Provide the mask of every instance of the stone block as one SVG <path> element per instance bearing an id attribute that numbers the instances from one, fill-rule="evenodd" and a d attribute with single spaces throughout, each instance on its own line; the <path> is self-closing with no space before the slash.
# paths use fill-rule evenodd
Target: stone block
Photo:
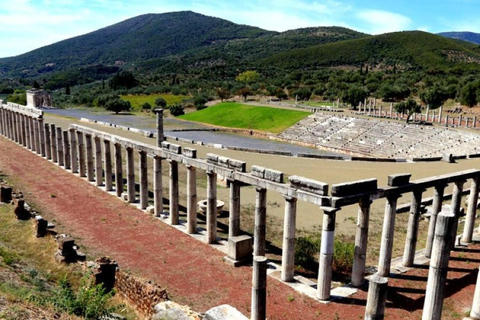
<path id="1" fill-rule="evenodd" d="M 218 158 L 219 156 L 215 154 L 209 153 L 207 153 L 206 158 L 208 163 L 210 163 L 217 164 L 218 162 Z"/>
<path id="2" fill-rule="evenodd" d="M 229 168 L 229 161 L 230 159 L 228 157 L 220 156 L 218 158 L 218 165 L 225 168 Z"/>
<path id="3" fill-rule="evenodd" d="M 6 186 L 1 186 L 0 189 L 0 202 L 7 203 L 9 203 L 11 200 L 12 202 L 12 187 Z"/>
<path id="4" fill-rule="evenodd" d="M 403 174 L 397 174 L 388 176 L 388 186 L 399 186 L 404 185 L 409 183 L 410 181 L 411 174 L 407 173 Z"/>
<path id="5" fill-rule="evenodd" d="M 169 150 L 170 143 L 165 141 L 164 141 L 161 143 L 162 149 L 167 150 Z"/>
<path id="6" fill-rule="evenodd" d="M 153 206 L 149 206 L 146 208 L 146 212 L 150 214 L 154 214 L 155 212 L 155 207 Z"/>
<path id="7" fill-rule="evenodd" d="M 291 186 L 297 189 L 303 190 L 321 195 L 327 195 L 328 193 L 328 184 L 314 180 L 298 176 L 290 176 L 289 179 Z"/>
<path id="8" fill-rule="evenodd" d="M 229 305 L 225 305 L 227 304 L 210 309 L 205 313 L 204 320 L 247 320 L 250 318 L 245 317 L 242 313 L 235 308 Z"/>
<path id="9" fill-rule="evenodd" d="M 283 172 L 278 171 L 270 169 L 265 169 L 264 174 L 264 178 L 268 180 L 280 183 L 283 183 L 284 177 L 284 176 Z"/>
<path id="10" fill-rule="evenodd" d="M 170 144 L 169 147 L 169 151 L 170 151 L 176 154 L 181 154 L 182 150 L 181 146 L 176 144 Z"/>
<path id="11" fill-rule="evenodd" d="M 332 185 L 331 196 L 341 197 L 349 195 L 360 194 L 369 192 L 377 190 L 377 179 L 368 179 Z"/>
<path id="12" fill-rule="evenodd" d="M 264 177 L 265 172 L 265 168 L 259 166 L 253 165 L 251 168 L 251 174 L 256 177 L 261 178 L 263 179 Z"/>
<path id="13" fill-rule="evenodd" d="M 38 238 L 46 236 L 48 229 L 48 221 L 44 219 L 40 216 L 36 216 L 35 218 L 36 226 L 36 237 Z"/>
<path id="14" fill-rule="evenodd" d="M 247 258 L 251 258 L 252 254 L 252 237 L 245 235 L 230 237 L 228 240 L 228 256 L 235 260 L 243 260 Z"/>
<path id="15" fill-rule="evenodd" d="M 452 154 L 447 153 L 443 155 L 442 161 L 449 163 L 455 163 L 455 160 Z"/>
<path id="16" fill-rule="evenodd" d="M 185 157 L 193 158 L 197 158 L 197 151 L 196 149 L 188 148 L 184 148 L 183 151 L 183 155 L 187 156 Z"/>
<path id="17" fill-rule="evenodd" d="M 16 202 L 16 206 L 14 212 L 18 220 L 26 220 L 30 219 L 31 215 L 29 211 L 25 209 L 25 203 L 24 199 L 19 199 L 14 202 Z"/>
<path id="18" fill-rule="evenodd" d="M 242 172 L 246 172 L 246 162 L 232 159 L 230 159 L 229 164 L 229 168 L 234 170 L 237 171 Z"/>

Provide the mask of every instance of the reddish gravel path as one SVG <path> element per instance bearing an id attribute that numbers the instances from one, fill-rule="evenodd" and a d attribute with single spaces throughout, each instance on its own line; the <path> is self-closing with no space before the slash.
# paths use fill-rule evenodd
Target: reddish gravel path
<path id="1" fill-rule="evenodd" d="M 250 311 L 251 271 L 250 267 L 234 268 L 227 265 L 222 261 L 223 254 L 207 245 L 203 244 L 127 204 L 12 142 L 0 136 L 0 172 L 7 175 L 26 196 L 27 200 L 36 204 L 47 219 L 56 221 L 59 229 L 76 237 L 78 243 L 87 248 L 89 253 L 107 255 L 115 259 L 121 267 L 147 278 L 168 289 L 171 299 L 190 306 L 195 310 L 204 311 L 214 306 L 226 303 L 232 305 L 248 316 Z M 363 319 L 366 293 L 361 289 L 354 296 L 327 304 L 323 304 L 299 294 L 276 280 L 268 278 L 267 312 L 269 320 L 280 319 Z M 476 269 L 480 261 L 480 249 L 476 247 L 468 252 L 456 252 L 450 265 L 454 268 L 449 274 L 448 291 L 443 319 L 460 319 L 470 307 L 476 278 Z M 428 267 L 422 267 L 390 281 L 386 319 L 420 319 Z"/>

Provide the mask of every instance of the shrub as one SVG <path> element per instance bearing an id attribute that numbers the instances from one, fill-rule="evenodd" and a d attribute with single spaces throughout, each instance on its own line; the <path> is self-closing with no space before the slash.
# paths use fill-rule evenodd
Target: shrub
<path id="1" fill-rule="evenodd" d="M 300 237 L 295 240 L 295 263 L 300 266 L 306 268 L 307 268 L 316 262 L 315 257 L 318 254 L 320 246 L 320 236 L 306 236 L 304 237 Z"/>
<path id="2" fill-rule="evenodd" d="M 142 112 L 150 112 L 152 108 L 151 104 L 147 102 L 146 102 L 142 104 L 141 107 Z"/>
<path id="3" fill-rule="evenodd" d="M 176 104 L 169 107 L 170 114 L 176 117 L 177 116 L 185 114 L 183 105 L 177 104 Z"/>
<path id="4" fill-rule="evenodd" d="M 339 240 L 335 240 L 334 245 L 334 254 L 332 266 L 334 272 L 351 272 L 353 266 L 353 262 L 354 252 L 355 247 L 354 243 Z"/>

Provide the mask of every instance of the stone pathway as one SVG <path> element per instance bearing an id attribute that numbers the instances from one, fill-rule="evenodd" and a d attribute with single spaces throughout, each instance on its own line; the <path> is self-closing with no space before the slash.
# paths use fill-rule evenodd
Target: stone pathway
<path id="1" fill-rule="evenodd" d="M 223 262 L 223 253 L 186 235 L 176 229 L 104 192 L 82 179 L 0 136 L 0 172 L 7 175 L 16 186 L 23 191 L 29 203 L 34 203 L 48 220 L 55 222 L 61 231 L 71 234 L 92 259 L 104 254 L 116 260 L 122 269 L 149 279 L 168 290 L 171 299 L 203 312 L 212 307 L 227 303 L 235 307 L 248 317 L 250 312 L 251 282 L 251 267 L 234 268 Z M 297 292 L 269 276 L 267 287 L 267 316 L 269 320 L 278 319 L 362 319 L 364 314 L 366 291 L 361 289 L 351 297 L 324 304 Z M 388 299 L 386 319 L 420 319 L 422 304 L 421 290 L 426 284 L 425 279 L 424 268 L 419 268 L 411 276 L 392 280 L 392 289 Z M 471 304 L 477 264 L 480 253 L 462 253 L 459 258 L 452 261 L 456 268 L 451 274 L 454 280 L 448 284 L 451 289 L 445 305 L 453 305 L 451 313 L 462 314 Z M 460 278 L 474 281 L 458 289 L 454 283 L 463 283 Z M 443 319 L 456 319 L 446 315 Z"/>

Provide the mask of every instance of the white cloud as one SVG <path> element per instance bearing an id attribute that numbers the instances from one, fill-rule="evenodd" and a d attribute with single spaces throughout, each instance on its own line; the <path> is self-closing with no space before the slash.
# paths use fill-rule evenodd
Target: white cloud
<path id="1" fill-rule="evenodd" d="M 357 17 L 363 22 L 364 28 L 362 31 L 372 34 L 379 34 L 397 31 L 407 30 L 411 27 L 412 21 L 411 19 L 403 15 L 386 11 L 378 10 L 365 10 L 358 12 Z"/>

